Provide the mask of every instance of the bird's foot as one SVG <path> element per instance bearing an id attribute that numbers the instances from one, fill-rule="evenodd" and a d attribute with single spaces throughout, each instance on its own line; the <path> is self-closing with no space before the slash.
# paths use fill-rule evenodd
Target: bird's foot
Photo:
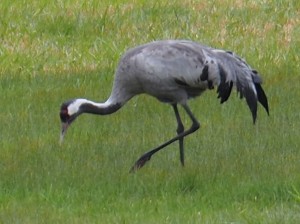
<path id="1" fill-rule="evenodd" d="M 130 170 L 131 173 L 136 171 L 143 167 L 147 161 L 148 161 L 152 158 L 151 157 L 152 154 L 147 153 L 143 155 L 142 155 L 135 163 Z"/>

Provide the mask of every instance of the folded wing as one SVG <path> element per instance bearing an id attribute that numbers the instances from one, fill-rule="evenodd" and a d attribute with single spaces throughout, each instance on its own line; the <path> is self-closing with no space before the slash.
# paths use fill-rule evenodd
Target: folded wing
<path id="1" fill-rule="evenodd" d="M 252 114 L 254 124 L 255 123 L 257 114 L 257 101 L 260 102 L 265 109 L 268 114 L 269 114 L 268 100 L 264 91 L 261 85 L 262 81 L 257 71 L 252 69 L 245 61 L 232 52 L 214 49 L 204 49 L 203 52 L 206 58 L 202 72 L 200 76 L 201 81 L 207 81 L 209 89 L 211 89 L 217 86 L 218 97 L 221 103 L 225 102 L 229 97 L 233 86 L 235 86 L 240 95 L 240 99 L 241 98 L 245 97 L 247 103 Z"/>

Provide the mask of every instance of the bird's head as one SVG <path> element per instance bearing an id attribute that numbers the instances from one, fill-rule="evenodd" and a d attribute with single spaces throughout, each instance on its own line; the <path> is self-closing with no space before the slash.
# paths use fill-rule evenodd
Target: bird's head
<path id="1" fill-rule="evenodd" d="M 75 119 L 81 114 L 81 110 L 80 107 L 83 103 L 86 100 L 80 99 L 74 99 L 76 100 L 72 100 L 64 102 L 61 106 L 60 111 L 60 116 L 62 127 L 61 129 L 60 142 L 62 142 L 66 132 L 68 128 Z"/>

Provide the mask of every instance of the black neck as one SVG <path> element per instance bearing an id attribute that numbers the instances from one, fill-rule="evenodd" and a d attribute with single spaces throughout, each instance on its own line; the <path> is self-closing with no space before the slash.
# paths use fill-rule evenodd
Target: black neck
<path id="1" fill-rule="evenodd" d="M 84 113 L 97 114 L 102 115 L 106 115 L 111 114 L 115 112 L 123 106 L 119 103 L 113 104 L 100 103 L 96 104 L 92 103 L 85 103 L 80 106 L 80 109 L 83 114 Z"/>

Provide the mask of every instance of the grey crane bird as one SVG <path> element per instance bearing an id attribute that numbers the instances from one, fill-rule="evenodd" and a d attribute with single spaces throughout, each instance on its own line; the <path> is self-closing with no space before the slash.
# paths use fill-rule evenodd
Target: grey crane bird
<path id="1" fill-rule="evenodd" d="M 221 103 L 225 102 L 229 97 L 233 86 L 235 86 L 241 98 L 245 97 L 247 103 L 252 114 L 254 124 L 257 116 L 257 101 L 261 103 L 269 115 L 268 101 L 264 91 L 261 86 L 262 81 L 257 71 L 253 69 L 241 58 L 231 51 L 226 51 L 209 47 L 192 41 L 184 40 L 165 40 L 163 41 L 157 41 L 138 46 L 127 51 L 120 60 L 115 75 L 112 91 L 110 97 L 103 103 L 99 103 L 84 99 L 75 99 L 64 102 L 61 106 L 60 112 L 60 116 L 62 124 L 61 141 L 71 123 L 81 114 L 86 113 L 104 115 L 111 114 L 117 111 L 129 100 L 136 95 L 145 93 L 156 98 L 161 102 L 170 104 L 173 108 L 177 122 L 177 135 L 173 138 L 159 146 L 144 154 L 139 158 L 131 169 L 132 172 L 142 167 L 151 157 L 151 156 L 168 145 L 179 140 L 180 158 L 181 164 L 184 165 L 184 137 L 196 131 L 201 126 L 190 109 L 187 103 L 189 99 L 199 96 L 206 90 L 216 87 L 217 93 Z M 179 103 L 188 115 L 192 122 L 191 128 L 185 130 L 177 108 Z"/>

